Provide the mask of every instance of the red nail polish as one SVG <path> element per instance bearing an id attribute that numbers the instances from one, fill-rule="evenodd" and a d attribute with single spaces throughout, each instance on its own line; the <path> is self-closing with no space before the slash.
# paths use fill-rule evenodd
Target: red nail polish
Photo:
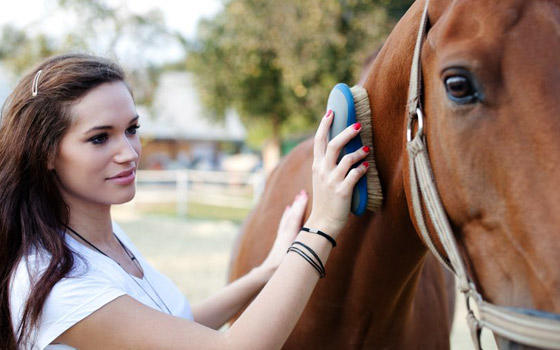
<path id="1" fill-rule="evenodd" d="M 333 111 L 332 110 L 328 110 L 327 115 L 326 113 L 325 118 L 328 118 L 332 115 Z"/>
<path id="2" fill-rule="evenodd" d="M 369 167 L 369 163 L 367 161 L 365 162 L 361 163 L 367 168 Z"/>
<path id="3" fill-rule="evenodd" d="M 354 127 L 355 130 L 359 130 L 361 127 L 361 123 L 357 122 L 358 123 L 355 123 L 353 127 Z"/>
<path id="4" fill-rule="evenodd" d="M 363 148 L 362 148 L 364 152 L 368 153 L 370 150 L 371 149 L 367 146 L 363 146 Z"/>

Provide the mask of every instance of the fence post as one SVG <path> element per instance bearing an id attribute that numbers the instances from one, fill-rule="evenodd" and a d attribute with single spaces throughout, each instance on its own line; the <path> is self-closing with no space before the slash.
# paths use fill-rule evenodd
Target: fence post
<path id="1" fill-rule="evenodd" d="M 188 169 L 176 170 L 176 210 L 178 216 L 186 216 L 188 211 Z"/>
<path id="2" fill-rule="evenodd" d="M 253 188 L 253 195 L 252 202 L 254 206 L 257 203 L 261 196 L 264 191 L 264 189 L 266 181 L 266 176 L 264 171 L 257 171 L 251 175 L 249 183 L 251 183 L 251 184 Z"/>

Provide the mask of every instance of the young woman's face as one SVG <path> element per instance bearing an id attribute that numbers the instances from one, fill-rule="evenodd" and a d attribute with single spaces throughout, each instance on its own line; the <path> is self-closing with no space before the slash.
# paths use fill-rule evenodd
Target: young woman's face
<path id="1" fill-rule="evenodd" d="M 67 204 L 72 205 L 73 202 L 78 201 L 95 204 L 119 204 L 131 200 L 135 193 L 135 175 L 141 149 L 139 138 L 137 134 L 138 118 L 132 97 L 123 81 L 103 84 L 91 90 L 71 107 L 70 111 L 73 119 L 72 124 L 61 140 L 52 168 L 55 170 L 60 182 L 60 187 Z"/>

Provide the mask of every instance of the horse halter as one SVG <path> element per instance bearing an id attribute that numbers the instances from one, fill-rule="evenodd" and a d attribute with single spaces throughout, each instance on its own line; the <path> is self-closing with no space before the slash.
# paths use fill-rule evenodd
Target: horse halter
<path id="1" fill-rule="evenodd" d="M 560 315 L 540 311 L 498 306 L 484 300 L 468 275 L 445 211 L 436 188 L 424 136 L 424 116 L 421 104 L 422 88 L 421 49 L 428 25 L 428 10 L 429 0 L 426 0 L 418 33 L 411 70 L 408 99 L 407 146 L 409 161 L 410 184 L 413 209 L 416 222 L 425 243 L 438 260 L 454 274 L 458 282 L 459 289 L 465 296 L 468 310 L 467 319 L 475 348 L 481 349 L 480 337 L 482 328 L 487 328 L 506 339 L 522 344 L 548 349 L 560 349 Z M 426 209 L 426 217 L 430 219 L 448 259 L 443 257 L 434 244 L 427 228 L 424 218 L 422 201 Z M 478 315 L 473 311 L 473 306 L 477 307 Z M 414 135 L 414 128 L 417 122 L 418 127 Z"/>

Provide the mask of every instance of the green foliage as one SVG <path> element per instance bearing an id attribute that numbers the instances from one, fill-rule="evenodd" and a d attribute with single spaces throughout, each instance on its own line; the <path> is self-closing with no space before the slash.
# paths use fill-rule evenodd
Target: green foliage
<path id="1" fill-rule="evenodd" d="M 127 10 L 124 1 L 92 0 L 56 0 L 56 12 L 81 19 L 69 27 L 62 38 L 53 38 L 33 28 L 18 28 L 8 25 L 0 29 L 0 62 L 17 77 L 47 56 L 70 51 L 92 52 L 117 59 L 119 47 L 128 43 L 129 54 L 138 62 L 123 61 L 138 103 L 150 105 L 159 75 L 163 70 L 188 68 L 195 73 L 201 96 L 210 116 L 220 119 L 228 108 L 236 108 L 249 129 L 250 143 L 258 147 L 266 138 L 314 130 L 315 121 L 322 115 L 327 96 L 333 85 L 341 81 L 354 85 L 363 69 L 365 60 L 378 48 L 395 21 L 411 5 L 409 0 L 225 0 L 223 11 L 213 18 L 201 21 L 196 40 L 192 43 L 177 33 L 170 32 L 165 25 L 162 14 L 158 9 L 138 16 Z M 178 43 L 189 53 L 186 62 L 162 65 L 147 61 L 143 54 L 146 50 L 164 46 L 169 42 Z"/>
<path id="2" fill-rule="evenodd" d="M 194 71 L 203 102 L 214 117 L 219 118 L 227 108 L 235 107 L 251 130 L 252 125 L 257 125 L 260 131 L 264 131 L 263 122 L 271 125 L 268 136 L 276 137 L 297 131 L 313 129 L 316 121 L 323 113 L 329 91 L 337 82 L 356 83 L 367 59 L 379 47 L 398 16 L 411 1 L 321 0 L 231 0 L 226 3 L 222 12 L 214 18 L 202 22 L 199 26 L 197 40 L 191 44 L 187 61 L 188 70 Z M 266 138 L 260 135 L 258 141 Z"/>
<path id="3" fill-rule="evenodd" d="M 30 67 L 34 65 L 44 58 L 57 53 L 56 45 L 50 38 L 42 34 L 34 36 L 30 36 L 23 30 L 6 24 L 1 30 L 0 35 L 0 59 L 15 75 L 19 76 Z"/>
<path id="4" fill-rule="evenodd" d="M 389 15 L 390 16 L 396 19 L 398 19 L 403 16 L 406 11 L 411 5 L 415 1 L 407 0 L 380 0 L 377 2 L 386 8 Z"/>

